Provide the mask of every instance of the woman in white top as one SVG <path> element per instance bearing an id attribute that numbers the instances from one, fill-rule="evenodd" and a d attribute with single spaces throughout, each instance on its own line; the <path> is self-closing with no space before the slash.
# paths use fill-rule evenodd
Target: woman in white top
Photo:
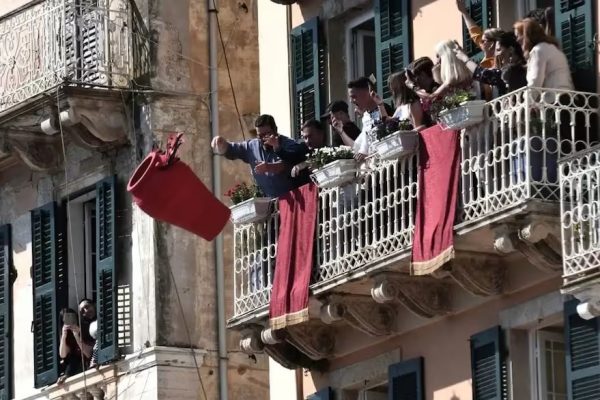
<path id="1" fill-rule="evenodd" d="M 515 23 L 514 28 L 514 32 L 527 60 L 527 86 L 553 89 L 572 90 L 574 89 L 569 65 L 566 56 L 560 49 L 556 39 L 547 35 L 543 27 L 533 19 L 527 18 Z"/>

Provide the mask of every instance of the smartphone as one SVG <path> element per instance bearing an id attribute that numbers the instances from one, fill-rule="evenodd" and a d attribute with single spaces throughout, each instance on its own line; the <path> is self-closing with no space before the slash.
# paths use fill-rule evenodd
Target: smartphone
<path id="1" fill-rule="evenodd" d="M 63 323 L 66 325 L 78 325 L 78 318 L 76 313 L 75 313 L 68 312 L 63 315 Z"/>

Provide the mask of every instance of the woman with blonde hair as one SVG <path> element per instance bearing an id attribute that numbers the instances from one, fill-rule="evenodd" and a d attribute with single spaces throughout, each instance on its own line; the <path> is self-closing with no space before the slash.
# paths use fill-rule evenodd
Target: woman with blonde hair
<path id="1" fill-rule="evenodd" d="M 560 49 L 557 41 L 554 37 L 547 35 L 543 27 L 536 21 L 529 18 L 514 23 L 514 32 L 518 42 L 521 46 L 524 54 L 527 60 L 527 86 L 555 89 L 572 90 L 574 88 L 569 65 L 566 56 Z"/>
<path id="2" fill-rule="evenodd" d="M 478 92 L 473 86 L 472 72 L 467 67 L 463 61 L 459 60 L 454 50 L 459 48 L 458 44 L 450 39 L 439 43 L 435 46 L 437 60 L 440 70 L 441 85 L 431 94 L 430 98 L 435 99 L 443 96 L 452 90 L 457 90 L 461 89 L 471 91 L 475 94 Z"/>

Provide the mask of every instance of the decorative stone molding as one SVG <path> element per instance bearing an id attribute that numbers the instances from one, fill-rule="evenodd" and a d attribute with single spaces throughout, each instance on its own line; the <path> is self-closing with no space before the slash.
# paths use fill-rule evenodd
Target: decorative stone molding
<path id="1" fill-rule="evenodd" d="M 342 319 L 354 328 L 363 332 L 371 336 L 380 336 L 387 335 L 391 333 L 395 324 L 396 318 L 396 314 L 392 306 L 385 304 L 375 302 L 373 298 L 368 296 L 352 295 L 332 295 L 327 299 L 327 303 L 321 309 L 321 318 L 324 322 L 329 324 Z"/>
<path id="2" fill-rule="evenodd" d="M 242 330 L 240 342 L 239 342 L 241 350 L 245 353 L 249 355 L 262 352 L 264 348 L 264 345 L 261 339 L 261 333 L 259 329 L 253 327 Z"/>
<path id="3" fill-rule="evenodd" d="M 317 320 L 311 320 L 305 323 L 290 326 L 286 328 L 287 334 L 286 341 L 291 344 L 308 357 L 314 360 L 318 360 L 328 358 L 333 352 L 335 345 L 335 339 L 334 330 L 329 326 Z"/>
<path id="4" fill-rule="evenodd" d="M 596 317 L 600 316 L 600 285 L 594 285 L 580 291 L 572 293 L 570 293 L 580 301 L 580 303 L 577 307 L 577 312 L 581 318 L 588 320 L 592 319 Z"/>
<path id="5" fill-rule="evenodd" d="M 554 272 L 562 270 L 562 259 L 560 253 L 555 250 L 560 248 L 560 241 L 556 238 L 560 237 L 560 232 L 557 225 L 544 220 L 538 221 L 529 222 L 520 227 L 503 225 L 495 229 L 496 236 L 494 244 L 495 249 L 500 253 L 510 253 L 516 251 L 520 252 L 528 261 L 541 270 L 545 272 Z"/>
<path id="6" fill-rule="evenodd" d="M 421 317 L 430 318 L 440 315 L 444 315 L 450 312 L 450 296 L 447 284 L 431 277 L 419 277 L 397 274 L 384 274 L 376 277 L 371 293 L 374 300 L 380 303 L 393 302 L 398 302 L 405 306 L 408 310 Z"/>
<path id="7" fill-rule="evenodd" d="M 471 257 L 461 258 L 453 259 L 449 265 L 449 274 L 452 279 L 467 292 L 475 296 L 492 296 L 502 293 L 506 269 L 497 260 L 481 259 Z"/>
<path id="8" fill-rule="evenodd" d="M 261 331 L 261 340 L 266 344 L 272 345 L 275 344 L 280 343 L 284 341 L 286 336 L 285 330 L 273 330 L 270 328 L 266 328 Z"/>
<path id="9" fill-rule="evenodd" d="M 86 128 L 89 133 L 100 140 L 105 143 L 119 143 L 127 141 L 128 124 L 123 102 L 115 100 L 110 100 L 71 96 L 67 100 L 70 108 L 60 113 L 61 122 L 66 126 L 71 126 L 79 124 Z"/>
<path id="10" fill-rule="evenodd" d="M 10 149 L 31 169 L 35 171 L 42 172 L 57 170 L 62 166 L 63 158 L 63 151 L 58 137 L 49 137 L 45 135 L 30 133 L 18 133 L 14 132 L 8 134 L 7 142 Z"/>

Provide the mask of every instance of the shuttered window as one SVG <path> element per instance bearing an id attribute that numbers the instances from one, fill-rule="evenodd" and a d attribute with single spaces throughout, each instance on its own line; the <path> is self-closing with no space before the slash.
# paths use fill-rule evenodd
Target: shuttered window
<path id="1" fill-rule="evenodd" d="M 423 368 L 424 362 L 422 357 L 413 359 L 388 366 L 388 400 L 424 400 L 424 389 Z"/>
<path id="2" fill-rule="evenodd" d="M 291 136 L 297 136 L 303 123 L 311 119 L 319 119 L 324 111 L 326 99 L 325 77 L 326 73 L 325 62 L 325 50 L 320 33 L 319 20 L 316 16 L 291 31 L 291 39 L 293 67 L 292 77 L 294 85 L 294 114 L 293 118 L 294 130 Z"/>
<path id="3" fill-rule="evenodd" d="M 115 254 L 115 178 L 111 177 L 96 183 L 96 210 L 97 214 L 96 223 L 97 278 L 96 282 L 97 300 L 98 336 L 99 343 L 98 350 L 98 364 L 114 360 L 118 356 L 117 329 L 117 311 L 116 302 L 117 298 L 116 287 Z"/>
<path id="4" fill-rule="evenodd" d="M 377 84 L 377 89 L 385 101 L 389 102 L 391 95 L 387 82 L 389 75 L 395 72 L 401 71 L 411 62 L 410 26 L 409 1 L 389 0 L 376 0 L 375 5 L 375 24 L 376 46 Z"/>
<path id="5" fill-rule="evenodd" d="M 506 381 L 505 356 L 505 351 L 502 332 L 501 328 L 498 326 L 471 336 L 470 342 L 472 377 L 473 400 L 501 400 L 507 398 Z"/>
<path id="6" fill-rule="evenodd" d="M 466 0 L 466 6 L 470 16 L 475 22 L 484 31 L 489 28 L 493 27 L 493 7 L 492 0 Z M 472 41 L 467 27 L 463 20 L 463 48 L 468 55 L 476 61 L 480 61 L 484 55 L 479 46 Z"/>
<path id="7" fill-rule="evenodd" d="M 569 400 L 596 400 L 600 394 L 600 318 L 588 320 L 581 319 L 577 313 L 576 308 L 579 303 L 576 299 L 565 303 L 564 310 L 566 353 L 567 391 Z"/>
<path id="8" fill-rule="evenodd" d="M 333 394 L 331 387 L 326 387 L 307 397 L 307 400 L 332 400 L 334 399 Z"/>
<path id="9" fill-rule="evenodd" d="M 7 400 L 12 399 L 12 357 L 13 353 L 12 348 L 12 294 L 13 272 L 11 237 L 10 225 L 4 225 L 0 227 L 0 400 Z"/>
<path id="10" fill-rule="evenodd" d="M 31 211 L 32 257 L 33 304 L 33 315 L 35 387 L 41 387 L 56 382 L 58 375 L 58 339 L 59 335 L 58 322 L 60 308 L 65 305 L 66 295 L 66 242 L 63 228 L 63 224 L 59 224 L 58 211 L 54 202 Z"/>
<path id="11" fill-rule="evenodd" d="M 562 48 L 569 61 L 573 74 L 574 83 L 577 90 L 592 92 L 596 92 L 596 48 L 594 42 L 595 27 L 593 13 L 592 0 L 555 0 L 555 29 L 557 36 L 561 43 Z"/>

